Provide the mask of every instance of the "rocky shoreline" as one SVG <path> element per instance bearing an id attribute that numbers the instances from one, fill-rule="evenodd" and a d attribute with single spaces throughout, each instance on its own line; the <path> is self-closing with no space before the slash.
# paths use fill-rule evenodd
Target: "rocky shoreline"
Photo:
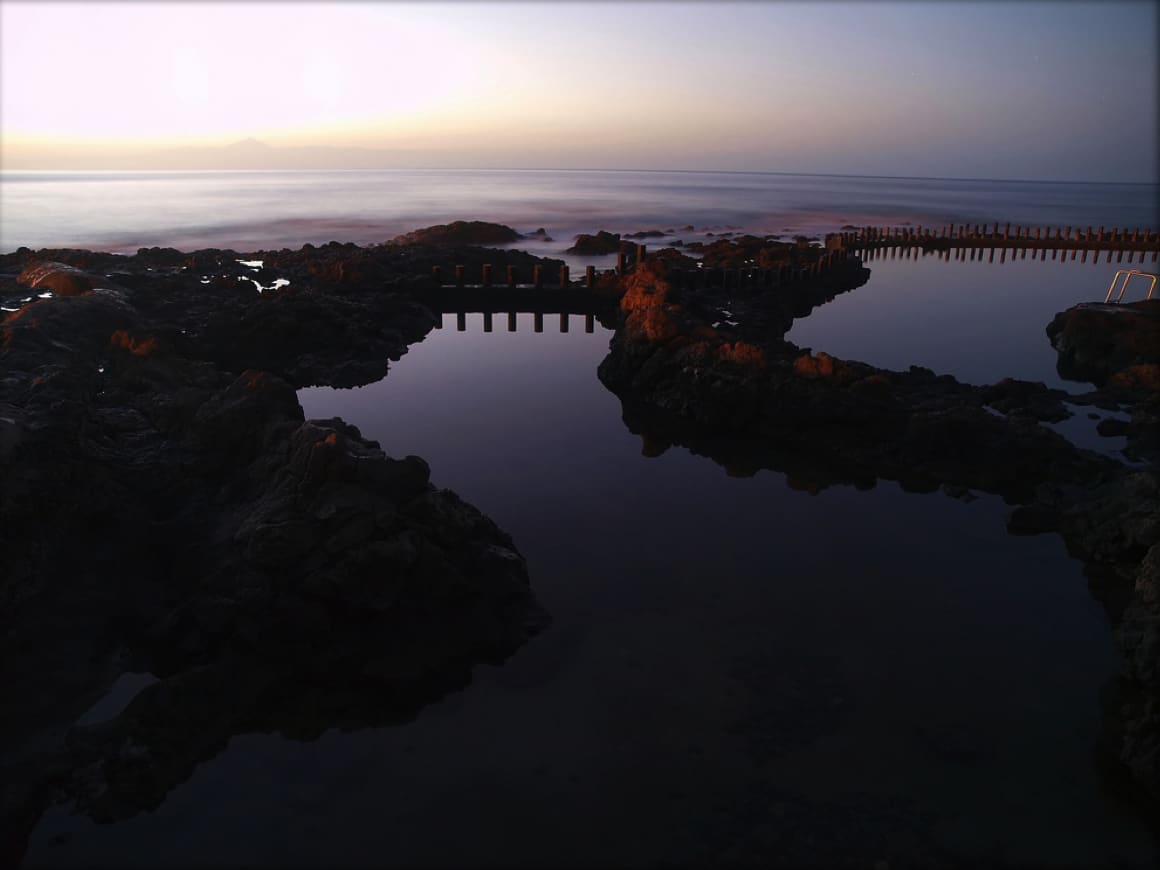
<path id="1" fill-rule="evenodd" d="M 19 252 L 0 258 L 0 297 L 53 291 L 8 313 L 0 325 L 0 531 L 0 682 L 7 697 L 20 699 L 21 716 L 4 717 L 0 775 L 5 859 L 18 860 L 26 835 L 47 805 L 71 800 L 97 819 L 123 818 L 153 806 L 233 735 L 257 730 L 310 735 L 342 724 L 393 721 L 468 680 L 476 663 L 502 661 L 548 622 L 530 589 L 526 565 L 510 536 L 452 492 L 434 488 L 422 458 L 392 458 L 341 419 L 305 421 L 294 389 L 311 384 L 347 385 L 371 382 L 436 323 L 433 314 L 412 296 L 431 282 L 414 281 L 408 259 L 422 254 L 334 246 L 266 256 L 291 285 L 259 294 L 251 276 L 263 273 L 233 251 L 145 250 L 130 258 L 79 251 Z M 125 671 L 149 672 L 160 678 L 110 722 L 90 728 L 68 727 Z"/>
<path id="2" fill-rule="evenodd" d="M 76 250 L 17 251 L 0 257 L 0 469 L 0 687 L 22 703 L 22 716 L 4 721 L 0 773 L 4 856 L 18 861 L 26 836 L 47 806 L 72 800 L 96 819 L 119 819 L 152 807 L 235 734 L 265 730 L 307 736 L 345 724 L 394 722 L 469 679 L 474 664 L 502 661 L 548 623 L 512 538 L 450 491 L 434 489 L 422 458 L 393 458 L 341 419 L 304 421 L 296 388 L 370 384 L 435 325 L 440 291 L 432 267 L 559 267 L 560 261 L 476 245 L 511 242 L 510 228 L 459 222 L 368 247 L 334 243 L 273 252 L 142 250 L 130 257 Z M 1160 540 L 1158 303 L 1114 307 L 1076 306 L 1048 326 L 1065 375 L 1097 386 L 1079 397 L 1016 379 L 975 387 L 918 367 L 897 373 L 798 347 L 783 338 L 795 318 L 864 283 L 869 274 L 855 258 L 781 287 L 687 286 L 675 278 L 690 258 L 671 248 L 599 284 L 618 320 L 599 378 L 622 402 L 625 423 L 653 454 L 680 443 L 741 475 L 772 467 L 804 490 L 893 479 L 909 490 L 970 498 L 972 490 L 999 494 L 1012 506 L 1011 533 L 1060 533 L 1113 618 L 1126 663 L 1123 679 L 1108 695 L 1108 749 L 1145 792 L 1160 799 Z M 1064 401 L 1131 411 L 1121 427 L 1136 468 L 1077 448 L 1040 423 L 1069 417 Z M 700 246 L 708 267 L 776 266 L 817 256 L 819 248 L 745 236 Z M 70 726 L 123 672 L 147 672 L 159 677 L 110 722 L 89 727 Z M 617 252 L 629 243 L 620 237 L 601 240 Z"/>

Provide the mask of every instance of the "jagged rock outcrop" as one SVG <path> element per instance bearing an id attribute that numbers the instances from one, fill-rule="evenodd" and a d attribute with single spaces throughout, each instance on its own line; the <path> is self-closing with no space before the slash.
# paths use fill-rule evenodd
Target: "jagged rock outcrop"
<path id="1" fill-rule="evenodd" d="M 380 366 L 430 329 L 434 319 L 419 303 L 374 286 L 341 294 L 309 287 L 260 295 L 242 278 L 202 284 L 200 268 L 230 269 L 231 251 L 183 255 L 194 270 L 158 249 L 138 259 L 91 257 L 84 268 L 119 268 L 119 287 L 31 302 L 0 322 L 0 648 L 0 692 L 21 700 L 21 714 L 0 721 L 0 812 L 7 860 L 46 805 L 72 799 L 97 819 L 121 818 L 151 807 L 234 734 L 255 730 L 317 733 L 335 725 L 396 718 L 469 679 L 475 663 L 500 661 L 524 643 L 547 619 L 530 590 L 525 562 L 509 536 L 453 493 L 432 487 L 426 463 L 416 457 L 392 458 L 342 420 L 305 421 L 292 383 L 342 382 L 364 354 Z M 65 729 L 128 667 L 160 677 L 123 714 L 97 729 Z"/>
<path id="2" fill-rule="evenodd" d="M 67 264 L 56 262 L 40 262 L 27 266 L 16 278 L 17 283 L 25 285 L 31 289 L 51 292 L 59 296 L 76 296 L 85 294 L 93 289 L 93 278 L 81 270 Z"/>
<path id="3" fill-rule="evenodd" d="M 453 246 L 504 244 L 520 240 L 525 237 L 512 228 L 505 225 L 480 221 L 456 221 L 449 224 L 432 226 L 415 230 L 391 239 L 388 245 L 430 245 Z"/>
<path id="4" fill-rule="evenodd" d="M 1047 327 L 1047 334 L 1058 354 L 1057 366 L 1061 376 L 1070 380 L 1087 381 L 1102 386 L 1114 378 L 1123 386 L 1138 384 L 1152 391 L 1160 389 L 1160 298 L 1127 304 L 1101 305 L 1079 305 L 1058 314 Z"/>
<path id="5" fill-rule="evenodd" d="M 566 249 L 565 253 L 584 256 L 597 256 L 618 253 L 622 251 L 627 252 L 635 250 L 635 243 L 622 238 L 620 234 L 600 230 L 595 235 L 589 234 L 580 234 L 576 237 L 573 245 Z"/>

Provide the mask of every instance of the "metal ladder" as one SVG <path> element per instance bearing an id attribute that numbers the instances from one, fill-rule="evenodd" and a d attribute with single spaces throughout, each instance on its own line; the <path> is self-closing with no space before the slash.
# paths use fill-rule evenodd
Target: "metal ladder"
<path id="1" fill-rule="evenodd" d="M 1121 276 L 1124 276 L 1123 283 L 1115 300 L 1116 304 L 1121 301 L 1130 280 L 1137 276 L 1150 278 L 1151 284 L 1146 299 L 1150 300 L 1156 287 L 1159 275 L 1136 269 L 1126 270 L 1121 269 L 1116 272 L 1114 276 L 1105 299 L 1105 304 L 1109 303 Z"/>

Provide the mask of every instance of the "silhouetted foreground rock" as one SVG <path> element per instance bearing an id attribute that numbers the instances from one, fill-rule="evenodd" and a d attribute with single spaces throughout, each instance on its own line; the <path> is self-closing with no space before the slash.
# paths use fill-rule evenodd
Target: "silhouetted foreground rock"
<path id="1" fill-rule="evenodd" d="M 783 471 L 792 486 L 814 492 L 838 482 L 868 487 L 885 478 L 919 493 L 942 489 L 959 497 L 974 489 L 998 494 L 1017 506 L 1009 523 L 1012 533 L 1059 532 L 1072 553 L 1086 562 L 1098 593 L 1118 617 L 1113 600 L 1131 599 L 1117 632 L 1127 660 L 1127 686 L 1115 712 L 1124 732 L 1113 742 L 1119 759 L 1155 798 L 1160 795 L 1160 595 L 1153 595 L 1160 528 L 1160 483 L 1153 467 L 1133 470 L 1111 459 L 1078 448 L 1038 422 L 1069 417 L 1062 400 L 1130 404 L 1135 417 L 1127 435 L 1138 457 L 1155 441 L 1156 397 L 1147 379 L 1120 377 L 1139 368 L 1144 345 L 1154 354 L 1157 346 L 1124 333 L 1090 360 L 1111 358 L 1110 370 L 1097 369 L 1113 390 L 1076 399 L 1038 384 L 1007 379 L 988 386 L 972 386 L 915 366 L 906 372 L 889 371 L 797 347 L 783 338 L 795 315 L 864 279 L 853 268 L 830 274 L 828 287 L 817 280 L 780 288 L 732 292 L 677 288 L 665 262 L 653 259 L 624 278 L 620 325 L 599 368 L 600 380 L 621 398 L 626 425 L 641 435 L 645 454 L 657 455 L 675 443 L 719 461 L 731 474 L 748 475 L 763 467 Z"/>
<path id="2" fill-rule="evenodd" d="M 433 488 L 423 459 L 391 457 L 340 419 L 304 421 L 294 384 L 369 381 L 435 322 L 428 310 L 383 283 L 334 293 L 307 286 L 259 295 L 233 252 L 153 252 L 129 259 L 64 252 L 100 285 L 79 295 L 39 300 L 4 318 L 0 330 L 0 691 L 19 705 L 0 721 L 0 810 L 5 859 L 20 855 L 27 832 L 47 804 L 72 799 L 98 819 L 120 818 L 151 807 L 234 734 L 258 729 L 313 734 L 337 725 L 388 721 L 467 681 L 476 663 L 502 661 L 542 626 L 546 617 L 530 591 L 525 563 L 509 536 L 450 491 Z M 161 678 L 112 721 L 98 728 L 66 730 L 124 670 L 148 671 Z M 0 270 L 26 269 L 27 252 L 0 258 Z"/>

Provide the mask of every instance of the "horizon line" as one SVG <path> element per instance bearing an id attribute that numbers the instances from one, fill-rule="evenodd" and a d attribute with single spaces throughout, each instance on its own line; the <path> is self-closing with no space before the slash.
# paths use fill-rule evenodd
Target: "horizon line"
<path id="1" fill-rule="evenodd" d="M 135 169 L 128 168 L 18 169 L 0 169 L 0 174 L 129 174 L 196 173 L 361 172 L 605 172 L 713 174 L 738 175 L 776 175 L 780 176 L 904 180 L 984 182 L 1048 184 L 1148 185 L 1155 186 L 1160 185 L 1160 178 L 1152 180 L 1114 181 L 983 177 L 882 175 L 861 173 L 813 172 L 755 169 L 688 169 L 563 167 L 523 168 L 499 167 L 436 166 L 432 167 L 393 167 L 369 168 L 365 167 L 255 168 L 173 168 Z"/>

